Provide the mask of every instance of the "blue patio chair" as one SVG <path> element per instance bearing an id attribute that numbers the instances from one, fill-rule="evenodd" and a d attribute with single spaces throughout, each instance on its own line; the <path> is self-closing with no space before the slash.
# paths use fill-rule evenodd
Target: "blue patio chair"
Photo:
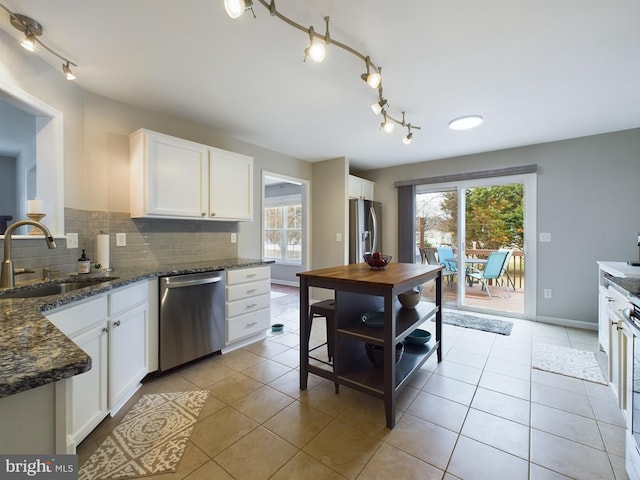
<path id="1" fill-rule="evenodd" d="M 440 265 L 444 266 L 444 269 L 442 273 L 442 276 L 447 278 L 447 284 L 452 287 L 454 278 L 457 276 L 458 272 L 457 267 L 457 263 L 451 246 L 437 246 L 436 249 L 438 256 L 438 260 Z"/>
<path id="2" fill-rule="evenodd" d="M 479 270 L 475 268 L 470 268 L 467 272 L 468 277 L 482 283 L 483 288 L 491 299 L 491 294 L 488 285 L 488 280 L 496 280 L 501 279 L 508 297 L 511 298 L 508 287 L 502 276 L 504 272 L 503 268 L 506 260 L 509 255 L 509 251 L 492 251 L 489 256 L 483 270 Z"/>

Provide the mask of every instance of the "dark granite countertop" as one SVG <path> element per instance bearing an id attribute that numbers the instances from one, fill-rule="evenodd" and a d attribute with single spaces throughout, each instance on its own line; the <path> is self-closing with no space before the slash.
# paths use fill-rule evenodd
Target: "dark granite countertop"
<path id="1" fill-rule="evenodd" d="M 66 277 L 45 282 L 28 282 L 9 289 L 0 289 L 0 398 L 14 394 L 66 378 L 88 371 L 91 367 L 91 358 L 45 317 L 47 311 L 66 305 L 70 305 L 86 298 L 103 294 L 111 290 L 148 279 L 163 276 L 212 271 L 261 265 L 272 263 L 260 260 L 241 258 L 231 258 L 207 262 L 158 265 L 156 268 L 125 271 L 118 270 L 108 274 L 118 279 L 100 283 L 92 282 L 100 277 L 90 275 L 83 279 L 90 286 L 62 294 L 31 298 L 2 299 L 2 294 L 21 290 L 27 290 L 46 283 L 59 283 L 70 278 Z M 80 275 L 73 280 L 80 280 Z"/>
<path id="2" fill-rule="evenodd" d="M 607 276 L 607 279 L 613 284 L 622 289 L 624 293 L 636 298 L 637 301 L 640 301 L 640 278 L 622 278 L 610 276 Z"/>

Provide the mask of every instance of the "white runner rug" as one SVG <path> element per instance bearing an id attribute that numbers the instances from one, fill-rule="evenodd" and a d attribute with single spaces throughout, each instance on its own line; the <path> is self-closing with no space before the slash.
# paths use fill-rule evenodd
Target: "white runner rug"
<path id="1" fill-rule="evenodd" d="M 586 351 L 565 347 L 542 343 L 537 343 L 534 345 L 532 365 L 533 368 L 593 382 L 606 385 L 607 383 L 597 360 L 594 352 Z"/>

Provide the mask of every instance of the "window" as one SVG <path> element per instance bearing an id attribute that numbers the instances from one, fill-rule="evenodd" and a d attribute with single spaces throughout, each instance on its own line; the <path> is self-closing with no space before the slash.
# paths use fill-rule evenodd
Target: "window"
<path id="1" fill-rule="evenodd" d="M 301 235 L 302 207 L 300 203 L 295 205 L 291 205 L 268 207 L 264 208 L 264 239 L 263 253 L 265 258 L 276 260 L 279 263 L 286 263 L 301 264 L 301 252 L 302 248 Z"/>

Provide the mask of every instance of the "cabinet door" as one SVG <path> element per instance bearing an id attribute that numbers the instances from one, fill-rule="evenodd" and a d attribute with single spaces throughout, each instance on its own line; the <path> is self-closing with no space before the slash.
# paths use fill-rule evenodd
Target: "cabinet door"
<path id="1" fill-rule="evenodd" d="M 370 181 L 363 179 L 362 178 L 361 189 L 362 198 L 369 200 L 374 200 L 374 183 Z"/>
<path id="2" fill-rule="evenodd" d="M 208 152 L 206 146 L 173 137 L 148 133 L 147 142 L 147 172 L 146 176 L 147 202 L 146 208 L 147 214 L 174 217 L 185 217 L 206 218 L 208 214 Z"/>
<path id="3" fill-rule="evenodd" d="M 68 427 L 67 434 L 74 445 L 78 445 L 108 414 L 107 391 L 108 345 L 107 325 L 106 321 L 83 333 L 71 339 L 92 358 L 92 367 L 88 372 L 70 378 L 71 387 L 70 392 L 71 403 L 70 408 L 71 423 Z"/>
<path id="4" fill-rule="evenodd" d="M 599 293 L 598 336 L 598 341 L 601 348 L 605 354 L 609 354 L 609 320 L 607 312 L 607 305 L 611 299 L 609 295 L 608 288 L 600 284 L 599 289 Z"/>
<path id="5" fill-rule="evenodd" d="M 253 159 L 243 155 L 212 148 L 210 152 L 210 218 L 218 220 L 253 220 Z"/>
<path id="6" fill-rule="evenodd" d="M 140 380 L 147 374 L 147 358 L 148 344 L 147 339 L 148 325 L 147 304 L 142 304 L 110 320 L 109 343 L 109 405 L 112 417 L 122 405 L 138 387 Z"/>

